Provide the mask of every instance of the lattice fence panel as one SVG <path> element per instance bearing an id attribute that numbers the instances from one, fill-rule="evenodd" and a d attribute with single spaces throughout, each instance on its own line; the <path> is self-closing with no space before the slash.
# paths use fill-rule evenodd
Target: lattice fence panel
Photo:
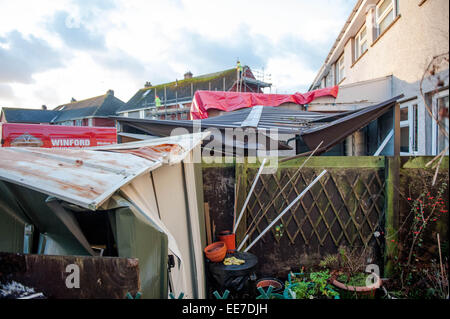
<path id="1" fill-rule="evenodd" d="M 370 168 L 341 168 L 328 170 L 327 174 L 298 202 L 282 217 L 277 226 L 271 229 L 271 234 L 267 234 L 261 239 L 262 245 L 273 242 L 277 245 L 287 244 L 300 249 L 312 250 L 320 252 L 322 248 L 327 252 L 336 251 L 341 244 L 356 247 L 375 245 L 382 248 L 382 239 L 373 234 L 383 231 L 385 187 L 384 169 Z M 250 240 L 254 239 L 284 210 L 323 169 L 304 168 L 295 176 L 297 168 L 281 168 L 274 174 L 261 175 L 246 210 L 246 229 L 256 223 L 255 230 L 251 233 Z M 248 192 L 256 173 L 257 169 L 248 169 L 247 178 Z M 278 194 L 278 198 L 273 200 Z"/>

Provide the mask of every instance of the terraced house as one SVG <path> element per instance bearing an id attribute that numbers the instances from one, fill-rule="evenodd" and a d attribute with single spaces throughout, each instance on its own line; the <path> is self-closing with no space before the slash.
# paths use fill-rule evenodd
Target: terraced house
<path id="1" fill-rule="evenodd" d="M 60 105 L 49 111 L 45 105 L 40 109 L 14 108 L 1 108 L 0 122 L 6 123 L 50 124 L 76 126 L 115 127 L 115 120 L 110 118 L 110 116 L 116 116 L 116 111 L 126 104 L 115 96 L 113 90 L 108 90 L 105 94 L 98 96 L 77 101 L 73 97 L 70 103 Z"/>
<path id="2" fill-rule="evenodd" d="M 194 77 L 191 72 L 185 72 L 183 80 L 176 80 L 172 82 L 154 85 L 149 82 L 141 89 L 118 111 L 118 115 L 135 118 L 168 119 L 174 120 L 179 119 L 190 119 L 190 107 L 196 90 L 222 91 L 236 91 L 262 93 L 262 89 L 271 86 L 271 84 L 256 79 L 252 71 L 248 66 L 244 66 L 242 75 L 240 78 L 235 68 Z M 154 102 L 157 95 L 161 102 L 160 107 Z"/>
<path id="3" fill-rule="evenodd" d="M 449 49 L 449 0 L 359 0 L 351 13 L 313 82 L 309 90 L 336 85 L 340 86 L 339 94 L 336 99 L 322 98 L 310 104 L 309 110 L 322 111 L 340 111 L 354 109 L 356 105 L 362 107 L 380 102 L 401 94 L 405 95 L 400 102 L 401 155 L 437 155 L 448 146 L 448 142 L 433 117 L 443 123 L 448 133 L 449 81 L 448 55 Z M 371 139 L 375 139 L 379 142 L 386 138 L 386 131 L 373 126 L 352 135 L 347 141 L 347 155 L 361 155 L 367 149 Z"/>

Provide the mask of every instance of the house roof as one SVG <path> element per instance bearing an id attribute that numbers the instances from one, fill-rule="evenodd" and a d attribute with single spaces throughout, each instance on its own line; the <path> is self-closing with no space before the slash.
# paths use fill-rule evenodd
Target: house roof
<path id="1" fill-rule="evenodd" d="M 137 110 L 155 106 L 155 94 L 158 95 L 163 104 L 165 96 L 167 104 L 175 103 L 190 102 L 195 92 L 199 90 L 216 91 L 229 91 L 235 85 L 236 79 L 236 68 L 225 70 L 184 79 L 147 87 L 141 89 L 117 112 L 123 112 Z M 262 87 L 270 86 L 270 84 L 256 80 L 249 67 L 245 67 L 243 80 L 250 85 Z"/>
<path id="2" fill-rule="evenodd" d="M 224 78 L 225 80 L 225 90 L 229 90 L 233 86 L 236 79 L 236 69 L 234 68 L 218 72 L 198 76 L 186 79 L 179 80 L 143 88 L 138 91 L 118 112 L 130 111 L 140 109 L 147 107 L 154 106 L 155 94 L 163 101 L 165 96 L 167 101 L 174 101 L 182 102 L 183 100 L 190 101 L 193 93 L 198 90 L 224 90 Z M 191 92 L 191 84 L 192 88 L 193 92 Z"/>
<path id="3" fill-rule="evenodd" d="M 358 16 L 358 12 L 366 7 L 366 6 L 376 4 L 378 0 L 357 0 L 354 6 L 342 28 L 339 34 L 329 52 L 324 62 L 317 73 L 315 78 L 311 85 L 310 84 L 309 90 L 313 90 L 319 79 L 321 75 L 329 71 L 328 64 L 334 63 L 335 60 L 339 57 L 341 52 L 344 50 L 343 46 L 348 40 L 348 38 L 352 36 L 347 34 L 349 29 L 351 28 L 355 21 Z M 360 15 L 364 21 L 365 18 L 365 14 L 363 15 Z"/>
<path id="4" fill-rule="evenodd" d="M 58 116 L 52 122 L 59 122 L 89 117 L 101 117 L 105 116 L 114 115 L 118 109 L 126 104 L 112 94 L 107 94 L 83 100 L 61 105 L 54 109 L 59 111 Z"/>
<path id="5" fill-rule="evenodd" d="M 58 115 L 58 111 L 50 110 L 35 109 L 17 108 L 11 108 L 3 107 L 2 110 L 3 113 L 7 122 L 12 123 L 49 123 Z"/>
<path id="6" fill-rule="evenodd" d="M 55 123 L 90 117 L 107 117 L 115 114 L 118 109 L 125 105 L 125 103 L 113 95 L 108 93 L 103 95 L 83 100 L 61 105 L 52 110 L 17 108 L 1 108 L 7 122 L 12 123 Z"/>

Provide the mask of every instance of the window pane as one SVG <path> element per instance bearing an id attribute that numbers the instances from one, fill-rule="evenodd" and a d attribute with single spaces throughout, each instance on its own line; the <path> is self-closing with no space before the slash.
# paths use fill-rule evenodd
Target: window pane
<path id="1" fill-rule="evenodd" d="M 378 8 L 378 14 L 377 16 L 378 18 L 383 15 L 384 12 L 388 9 L 392 2 L 392 0 L 384 0 Z"/>
<path id="2" fill-rule="evenodd" d="M 367 41 L 364 41 L 361 45 L 361 54 L 365 52 L 366 50 L 367 52 Z"/>
<path id="3" fill-rule="evenodd" d="M 415 104 L 412 106 L 413 112 L 413 137 L 412 135 L 413 140 L 412 142 L 413 150 L 414 152 L 418 152 L 418 106 L 419 105 Z"/>
<path id="4" fill-rule="evenodd" d="M 439 98 L 438 101 L 438 114 L 441 125 L 445 130 L 448 134 L 449 130 L 449 120 L 447 116 L 446 118 L 445 115 L 446 113 L 448 117 L 448 115 L 449 103 L 449 96 L 444 96 L 446 97 Z M 443 134 L 441 130 L 439 128 L 438 141 L 438 153 L 439 153 L 445 149 L 448 145 L 448 141 L 447 137 Z"/>
<path id="5" fill-rule="evenodd" d="M 409 127 L 402 127 L 400 133 L 401 136 L 399 137 L 401 138 L 400 145 L 400 151 L 402 152 L 409 153 Z"/>
<path id="6" fill-rule="evenodd" d="M 400 108 L 400 121 L 404 121 L 408 120 L 408 107 L 406 106 L 407 107 Z"/>
<path id="7" fill-rule="evenodd" d="M 360 35 L 360 39 L 364 39 L 365 38 L 367 33 L 366 28 L 365 26 L 361 31 Z"/>
<path id="8" fill-rule="evenodd" d="M 379 27 L 379 34 L 381 34 L 393 21 L 393 10 L 391 10 L 385 18 L 380 22 Z"/>
<path id="9" fill-rule="evenodd" d="M 139 111 L 132 111 L 134 112 L 129 112 L 128 115 L 128 117 L 133 118 L 137 118 L 141 117 L 139 115 Z"/>

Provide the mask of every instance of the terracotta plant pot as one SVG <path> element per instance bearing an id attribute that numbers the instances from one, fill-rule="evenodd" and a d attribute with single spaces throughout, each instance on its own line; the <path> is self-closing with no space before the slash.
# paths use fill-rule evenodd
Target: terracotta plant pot
<path id="1" fill-rule="evenodd" d="M 380 277 L 375 274 L 372 275 L 376 276 L 377 280 L 374 284 L 369 287 L 365 286 L 353 286 L 347 285 L 344 283 L 342 283 L 335 279 L 332 279 L 331 283 L 335 286 L 343 290 L 346 290 L 351 292 L 364 293 L 375 292 L 375 290 L 381 287 L 382 281 Z"/>
<path id="2" fill-rule="evenodd" d="M 205 247 L 204 251 L 206 256 L 210 261 L 215 262 L 219 262 L 223 261 L 227 252 L 227 250 L 225 242 L 220 241 L 211 244 L 206 247 Z"/>

